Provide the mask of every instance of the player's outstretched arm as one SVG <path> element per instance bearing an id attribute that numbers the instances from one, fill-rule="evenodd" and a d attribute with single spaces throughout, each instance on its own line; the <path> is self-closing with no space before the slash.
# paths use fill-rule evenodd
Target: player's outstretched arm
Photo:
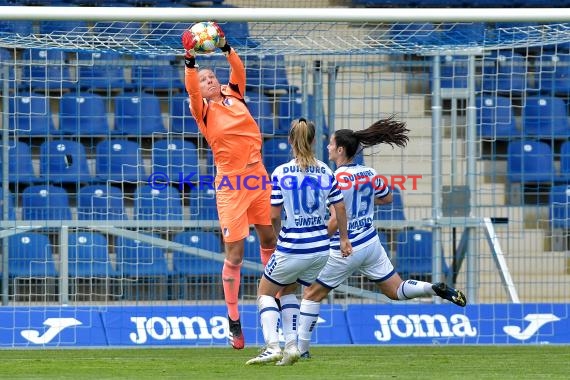
<path id="1" fill-rule="evenodd" d="M 197 66 L 195 62 L 195 58 L 196 54 L 195 49 L 197 39 L 193 32 L 189 30 L 185 30 L 182 35 L 182 42 L 185 52 L 184 58 L 185 66 L 185 86 L 190 99 L 190 109 L 192 114 L 197 121 L 201 120 L 204 112 L 203 99 L 200 90 Z"/>
<path id="2" fill-rule="evenodd" d="M 243 63 L 237 53 L 231 47 L 228 43 L 225 34 L 222 29 L 220 25 L 214 22 L 213 24 L 216 29 L 218 33 L 219 38 L 216 45 L 226 56 L 231 68 L 229 82 L 238 86 L 239 92 L 243 97 L 245 94 L 246 77 L 245 68 Z"/>

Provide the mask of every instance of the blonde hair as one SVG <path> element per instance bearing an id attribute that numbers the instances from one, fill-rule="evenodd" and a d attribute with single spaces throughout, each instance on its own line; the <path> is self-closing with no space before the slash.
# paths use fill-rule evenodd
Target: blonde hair
<path id="1" fill-rule="evenodd" d="M 302 118 L 299 119 L 293 121 L 289 133 L 289 140 L 297 163 L 301 169 L 305 170 L 310 166 L 314 166 L 317 162 L 311 147 L 315 137 L 315 124 Z"/>

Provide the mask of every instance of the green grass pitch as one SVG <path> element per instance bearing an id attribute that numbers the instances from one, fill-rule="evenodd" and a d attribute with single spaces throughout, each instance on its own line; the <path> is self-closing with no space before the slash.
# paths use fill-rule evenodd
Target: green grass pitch
<path id="1" fill-rule="evenodd" d="M 568 379 L 570 371 L 570 346 L 530 345 L 522 346 L 347 346 L 337 347 L 319 346 L 311 348 L 313 359 L 301 361 L 290 367 L 277 367 L 273 365 L 245 366 L 245 361 L 258 354 L 258 348 L 247 348 L 238 352 L 229 348 L 151 348 L 129 349 L 32 349 L 0 350 L 0 379 L 222 379 L 226 380 L 247 379 L 257 380 L 298 379 L 308 380 L 319 379 L 441 379 Z"/>

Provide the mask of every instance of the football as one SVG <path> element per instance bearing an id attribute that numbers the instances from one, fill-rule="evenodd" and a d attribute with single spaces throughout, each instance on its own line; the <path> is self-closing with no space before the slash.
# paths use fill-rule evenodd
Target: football
<path id="1" fill-rule="evenodd" d="M 205 54 L 212 53 L 215 49 L 219 39 L 218 33 L 216 28 L 212 22 L 199 22 L 191 26 L 190 30 L 196 37 L 197 41 L 194 49 L 196 53 L 201 54 Z"/>

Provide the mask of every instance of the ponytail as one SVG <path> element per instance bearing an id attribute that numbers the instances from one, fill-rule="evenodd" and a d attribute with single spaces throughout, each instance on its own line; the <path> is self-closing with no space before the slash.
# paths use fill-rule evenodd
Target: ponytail
<path id="1" fill-rule="evenodd" d="M 336 144 L 345 148 L 347 158 L 351 159 L 359 153 L 364 148 L 384 143 L 393 147 L 396 146 L 403 148 L 407 145 L 409 138 L 407 134 L 410 130 L 406 128 L 406 123 L 395 119 L 393 114 L 390 117 L 378 120 L 367 128 L 359 131 L 355 131 L 348 129 L 342 129 L 334 132 Z"/>
<path id="2" fill-rule="evenodd" d="M 293 121 L 289 134 L 289 139 L 297 163 L 301 169 L 305 170 L 310 166 L 316 165 L 316 159 L 311 147 L 315 137 L 315 125 L 311 122 L 301 118 L 300 119 Z"/>

